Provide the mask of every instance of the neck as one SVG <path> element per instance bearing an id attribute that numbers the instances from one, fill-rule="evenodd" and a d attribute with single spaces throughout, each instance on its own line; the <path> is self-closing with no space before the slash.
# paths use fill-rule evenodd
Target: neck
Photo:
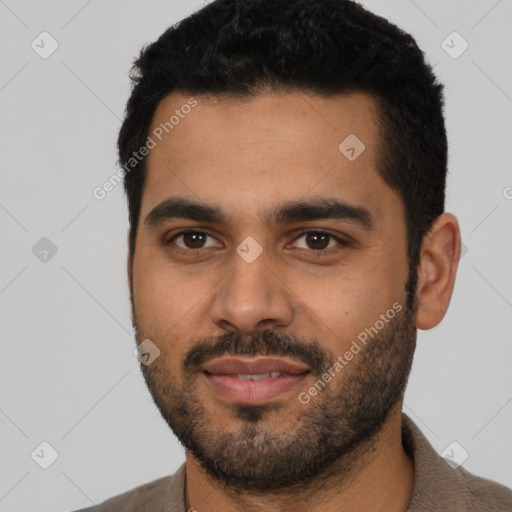
<path id="1" fill-rule="evenodd" d="M 414 480 L 414 465 L 412 460 L 403 450 L 401 438 L 401 402 L 391 413 L 379 434 L 376 438 L 360 446 L 357 450 L 333 465 L 314 481 L 306 485 L 271 493 L 244 493 L 239 491 L 233 492 L 207 475 L 198 462 L 188 451 L 186 455 L 186 477 L 185 494 L 186 510 L 195 510 L 199 512 L 235 512 L 242 510 L 249 512 L 275 512 L 291 509 L 300 509 L 312 512 L 365 512 L 369 510 L 376 512 L 405 512 L 411 498 Z"/>

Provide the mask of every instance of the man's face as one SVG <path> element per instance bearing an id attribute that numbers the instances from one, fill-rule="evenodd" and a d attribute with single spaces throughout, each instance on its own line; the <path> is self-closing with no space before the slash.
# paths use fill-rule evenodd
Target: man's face
<path id="1" fill-rule="evenodd" d="M 376 169 L 379 140 L 377 104 L 367 95 L 355 94 L 327 99 L 296 93 L 283 95 L 263 94 L 246 101 L 225 101 L 196 95 L 197 104 L 189 109 L 189 96 L 173 93 L 160 103 L 149 131 L 156 145 L 150 152 L 132 270 L 132 300 L 138 343 L 149 338 L 162 352 L 152 364 L 142 367 L 148 386 L 164 418 L 193 457 L 216 479 L 248 489 L 277 489 L 319 474 L 377 433 L 403 391 L 412 359 L 416 333 L 413 313 L 405 308 L 408 267 L 404 213 L 399 196 L 380 177 Z M 204 208 L 176 208 L 169 199 L 194 202 Z M 270 373 L 275 367 L 282 374 L 254 380 L 247 375 Z M 332 217 L 312 206 L 334 205 Z M 167 122 L 161 141 L 152 133 Z M 206 216 L 206 208 L 217 208 L 217 216 Z M 229 365 L 218 366 L 230 356 Z"/>

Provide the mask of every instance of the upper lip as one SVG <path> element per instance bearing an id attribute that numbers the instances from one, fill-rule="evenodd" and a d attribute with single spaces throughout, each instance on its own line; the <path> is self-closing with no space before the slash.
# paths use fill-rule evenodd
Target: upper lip
<path id="1" fill-rule="evenodd" d="M 213 374 L 263 374 L 271 372 L 277 372 L 291 374 L 302 374 L 308 372 L 309 368 L 303 365 L 298 364 L 285 359 L 270 357 L 260 357 L 250 359 L 238 357 L 224 357 L 210 361 L 203 365 L 203 370 Z"/>

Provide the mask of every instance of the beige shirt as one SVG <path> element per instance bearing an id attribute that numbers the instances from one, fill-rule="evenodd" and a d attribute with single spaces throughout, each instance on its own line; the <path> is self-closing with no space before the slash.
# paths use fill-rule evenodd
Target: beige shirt
<path id="1" fill-rule="evenodd" d="M 415 478 L 412 497 L 407 512 L 512 512 L 512 490 L 495 482 L 475 476 L 461 467 L 454 469 L 442 458 L 437 453 L 411 419 L 402 413 L 402 441 L 404 448 L 415 461 Z M 174 475 L 165 477 L 140 486 L 106 501 L 98 508 L 94 506 L 76 512 L 186 512 L 184 499 L 185 479 L 185 462 Z"/>

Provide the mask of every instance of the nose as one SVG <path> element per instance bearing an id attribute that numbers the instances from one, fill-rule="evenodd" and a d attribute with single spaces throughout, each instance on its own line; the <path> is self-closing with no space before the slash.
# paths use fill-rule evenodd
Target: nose
<path id="1" fill-rule="evenodd" d="M 248 263 L 236 253 L 233 258 L 233 265 L 232 269 L 221 282 L 213 299 L 210 311 L 211 319 L 217 326 L 227 331 L 239 331 L 247 334 L 266 329 L 281 329 L 290 325 L 294 317 L 293 296 L 290 290 L 279 277 L 277 269 L 270 269 L 268 259 L 262 254 L 255 261 Z"/>

